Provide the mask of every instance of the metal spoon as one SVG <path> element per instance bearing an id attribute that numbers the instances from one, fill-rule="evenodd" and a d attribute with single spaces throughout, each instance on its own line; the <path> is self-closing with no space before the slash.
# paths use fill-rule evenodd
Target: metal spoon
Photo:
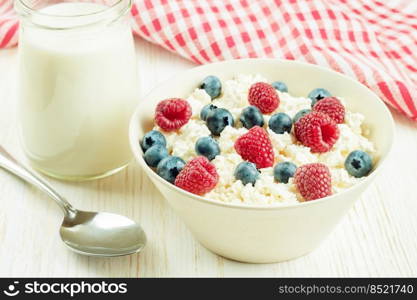
<path id="1" fill-rule="evenodd" d="M 42 179 L 26 168 L 10 155 L 4 148 L 0 146 L 0 166 L 27 182 L 35 186 L 50 196 L 60 206 L 64 213 L 64 219 L 60 229 L 60 235 L 63 242 L 72 250 L 83 255 L 112 257 L 132 254 L 141 251 L 146 243 L 146 236 L 140 225 L 128 218 L 120 215 L 110 213 L 81 211 L 76 209 L 66 200 L 53 190 L 51 186 Z"/>

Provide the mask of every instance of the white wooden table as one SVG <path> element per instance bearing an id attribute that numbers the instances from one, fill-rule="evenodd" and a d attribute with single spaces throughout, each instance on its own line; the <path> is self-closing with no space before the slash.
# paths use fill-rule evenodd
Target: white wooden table
<path id="1" fill-rule="evenodd" d="M 283 263 L 259 265 L 234 262 L 215 255 L 198 244 L 183 223 L 173 212 L 137 164 L 133 163 L 125 170 L 113 176 L 98 181 L 75 183 L 50 180 L 52 184 L 76 206 L 88 210 L 103 210 L 123 214 L 140 221 L 148 235 L 149 243 L 141 254 L 124 257 L 104 259 L 84 257 L 70 252 L 60 241 L 58 230 L 62 217 L 61 212 L 56 204 L 38 191 L 0 169 L 0 277 L 16 276 L 131 277 L 195 277 L 208 276 L 212 277 L 249 276 L 263 277 L 358 276 L 417 276 L 417 125 L 394 112 L 397 129 L 397 135 L 391 159 L 385 169 L 327 240 L 314 252 L 299 259 Z M 17 57 L 16 50 L 0 50 L 0 144 L 4 146 L 19 159 L 24 159 L 18 144 L 16 113 L 15 81 Z M 192 67 L 192 63 L 143 41 L 137 41 L 139 82 L 142 96 L 158 83 L 182 70 Z"/>

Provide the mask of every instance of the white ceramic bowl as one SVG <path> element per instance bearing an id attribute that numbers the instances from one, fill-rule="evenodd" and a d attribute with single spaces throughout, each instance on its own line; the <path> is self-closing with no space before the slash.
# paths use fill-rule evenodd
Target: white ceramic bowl
<path id="1" fill-rule="evenodd" d="M 228 258 L 244 262 L 265 263 L 289 260 L 303 255 L 315 249 L 333 229 L 379 172 L 391 148 L 393 141 L 394 127 L 391 115 L 385 105 L 376 95 L 363 85 L 339 73 L 314 65 L 292 61 L 273 59 L 246 59 L 221 62 L 197 67 L 178 74 L 156 88 L 142 100 L 132 118 L 130 126 L 130 142 L 136 159 L 149 177 L 188 227 L 198 241 L 213 252 Z M 139 141 L 153 126 L 154 108 L 159 101 L 171 97 L 188 97 L 206 75 L 216 75 L 223 81 L 239 73 L 250 74 L 259 73 L 270 81 L 283 80 L 289 87 L 291 94 L 295 96 L 306 96 L 313 88 L 320 87 L 328 89 L 335 95 L 346 98 L 348 109 L 363 113 L 366 117 L 365 123 L 371 131 L 371 139 L 376 146 L 379 158 L 372 173 L 350 189 L 323 199 L 295 204 L 261 206 L 257 205 L 229 204 L 194 195 L 178 188 L 162 179 L 145 163 Z"/>

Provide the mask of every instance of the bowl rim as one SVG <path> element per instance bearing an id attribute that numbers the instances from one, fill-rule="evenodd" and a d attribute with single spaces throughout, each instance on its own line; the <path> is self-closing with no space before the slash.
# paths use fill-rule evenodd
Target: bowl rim
<path id="1" fill-rule="evenodd" d="M 211 205 L 229 208 L 247 210 L 271 210 L 292 209 L 301 208 L 309 206 L 318 205 L 324 202 L 331 201 L 354 190 L 371 183 L 379 171 L 385 166 L 387 158 L 390 156 L 395 137 L 395 124 L 392 115 L 387 106 L 375 93 L 363 84 L 356 80 L 346 75 L 326 67 L 300 61 L 274 58 L 245 58 L 241 59 L 233 59 L 201 65 L 184 70 L 179 73 L 172 76 L 153 87 L 148 93 L 140 98 L 145 98 L 150 95 L 161 86 L 168 84 L 174 78 L 181 77 L 188 73 L 195 72 L 208 66 L 229 64 L 232 63 L 246 63 L 267 62 L 295 64 L 303 66 L 315 68 L 325 72 L 329 72 L 346 80 L 363 87 L 377 98 L 385 114 L 387 125 L 391 134 L 388 138 L 391 140 L 386 155 L 379 158 L 378 165 L 368 176 L 352 186 L 336 194 L 315 200 L 295 203 L 250 204 L 244 203 L 224 202 L 197 195 L 184 190 L 168 182 L 161 177 L 144 162 L 143 155 L 138 155 L 143 152 L 136 138 L 137 134 L 133 131 L 137 121 L 140 108 L 140 104 L 138 104 L 130 120 L 129 129 L 129 138 L 131 149 L 136 160 L 147 174 L 158 181 L 186 197 Z"/>

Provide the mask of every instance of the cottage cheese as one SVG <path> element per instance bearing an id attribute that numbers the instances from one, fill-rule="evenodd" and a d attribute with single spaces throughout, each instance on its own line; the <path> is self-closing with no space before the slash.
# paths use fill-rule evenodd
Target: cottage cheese
<path id="1" fill-rule="evenodd" d="M 262 81 L 268 81 L 260 75 L 251 75 L 239 74 L 234 79 L 223 82 L 223 94 L 212 102 L 209 95 L 203 89 L 196 89 L 187 99 L 193 110 L 192 119 L 177 132 L 163 133 L 167 139 L 167 150 L 172 154 L 180 157 L 187 161 L 196 156 L 195 149 L 195 144 L 198 138 L 211 135 L 204 121 L 200 120 L 199 114 L 204 105 L 211 103 L 229 110 L 235 119 L 235 127 L 226 127 L 217 139 L 222 153 L 211 162 L 216 166 L 219 177 L 219 182 L 213 190 L 204 196 L 214 200 L 232 203 L 263 204 L 295 203 L 305 201 L 298 191 L 291 177 L 287 184 L 274 182 L 273 168 L 261 169 L 259 178 L 254 186 L 250 184 L 244 185 L 234 178 L 234 171 L 237 165 L 244 160 L 234 150 L 234 142 L 249 130 L 241 126 L 238 120 L 242 110 L 249 105 L 247 99 L 249 89 L 252 84 Z M 269 115 L 264 115 L 265 125 L 274 148 L 275 162 L 290 161 L 299 166 L 309 163 L 321 162 L 327 165 L 331 171 L 333 193 L 337 193 L 352 186 L 360 180 L 348 174 L 344 167 L 345 158 L 352 150 L 364 150 L 375 157 L 375 149 L 373 144 L 366 136 L 366 131 L 363 127 L 364 116 L 359 113 L 346 111 L 344 124 L 338 124 L 340 132 L 340 137 L 331 150 L 325 153 L 312 153 L 309 148 L 302 145 L 296 140 L 293 134 L 277 134 L 270 130 L 267 125 L 271 115 L 277 112 L 284 112 L 292 118 L 299 110 L 311 108 L 311 99 L 302 97 L 296 97 L 278 91 L 280 102 L 278 109 Z M 156 126 L 155 130 L 162 130 Z M 344 103 L 344 99 L 338 98 Z"/>

